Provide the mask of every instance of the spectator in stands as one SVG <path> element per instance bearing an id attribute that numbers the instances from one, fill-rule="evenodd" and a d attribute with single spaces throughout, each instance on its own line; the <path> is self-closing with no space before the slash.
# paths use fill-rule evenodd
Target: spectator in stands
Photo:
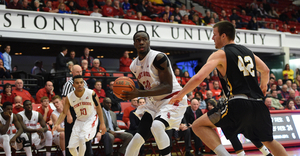
<path id="1" fill-rule="evenodd" d="M 210 21 L 207 25 L 207 26 L 212 27 L 216 24 L 213 17 L 212 18 L 211 16 Z"/>
<path id="2" fill-rule="evenodd" d="M 210 79 L 213 81 L 220 81 L 219 78 L 218 74 L 217 69 L 214 69 L 212 75 Z"/>
<path id="3" fill-rule="evenodd" d="M 14 97 L 12 93 L 12 88 L 11 84 L 7 83 L 6 83 L 3 88 L 3 92 L 1 94 L 2 98 L 1 102 L 2 104 L 7 101 L 11 102 L 12 104 L 14 101 Z"/>
<path id="4" fill-rule="evenodd" d="M 84 55 L 80 57 L 80 61 L 81 63 L 83 59 L 87 60 L 88 62 L 88 68 L 92 68 L 93 64 L 94 57 L 93 59 L 93 57 L 89 55 L 90 51 L 91 50 L 87 47 L 85 47 L 84 50 Z M 107 0 L 109 1 L 111 0 Z M 104 11 L 104 8 L 103 9 Z"/>
<path id="5" fill-rule="evenodd" d="M 253 1 L 250 5 L 250 7 L 254 6 L 255 9 L 258 9 L 257 0 L 253 0 Z"/>
<path id="6" fill-rule="evenodd" d="M 70 56 L 67 60 L 66 62 L 72 61 L 74 65 L 77 64 L 79 64 L 77 59 L 75 58 L 75 54 L 76 54 L 74 50 L 70 51 Z"/>
<path id="7" fill-rule="evenodd" d="M 197 15 L 199 14 L 195 14 L 194 13 L 192 22 L 196 24 L 194 25 L 199 25 L 203 26 L 203 20 Z"/>
<path id="8" fill-rule="evenodd" d="M 281 12 L 281 14 L 279 16 L 279 20 L 283 21 L 284 22 L 288 22 L 289 19 L 288 14 L 289 11 L 287 7 Z"/>
<path id="9" fill-rule="evenodd" d="M 287 91 L 290 91 L 292 88 L 292 84 L 291 80 L 288 80 L 284 83 L 286 84 L 288 88 L 287 87 Z"/>
<path id="10" fill-rule="evenodd" d="M 23 80 L 19 79 L 18 78 L 15 82 L 16 89 L 12 91 L 12 93 L 14 97 L 18 95 L 22 97 L 22 102 L 24 103 L 25 100 L 28 100 L 32 102 L 32 104 L 35 104 L 35 100 L 34 99 L 31 95 L 27 90 L 23 89 Z"/>
<path id="11" fill-rule="evenodd" d="M 14 105 L 13 110 L 12 110 L 14 114 L 18 114 L 20 112 L 24 110 L 22 101 L 22 97 L 20 96 L 15 96 L 14 101 Z"/>
<path id="12" fill-rule="evenodd" d="M 211 14 L 210 10 L 206 10 L 205 14 L 206 12 L 206 15 L 203 19 L 205 23 L 206 26 L 210 21 L 211 15 Z"/>
<path id="13" fill-rule="evenodd" d="M 293 100 L 291 99 L 287 101 L 286 104 L 285 110 L 296 110 L 295 104 Z"/>
<path id="14" fill-rule="evenodd" d="M 187 123 L 189 128 L 193 127 L 192 126 L 192 124 L 195 120 L 203 115 L 202 111 L 199 108 L 199 100 L 194 98 L 191 102 L 191 106 L 189 108 L 188 106 L 184 115 L 185 120 L 186 118 L 186 123 Z M 195 145 L 195 155 L 198 156 L 202 155 L 200 148 L 203 146 L 202 142 L 199 137 L 195 135 L 193 131 L 191 131 L 191 137 L 193 137 L 195 142 L 194 147 Z M 189 152 L 190 148 L 185 151 Z"/>
<path id="15" fill-rule="evenodd" d="M 10 45 L 6 45 L 4 50 L 6 51 L 2 54 L 3 56 L 3 60 L 4 66 L 6 69 L 6 73 L 7 71 L 10 77 L 11 70 L 12 72 L 11 64 L 12 60 L 10 55 L 9 54 L 11 51 L 11 47 Z"/>
<path id="16" fill-rule="evenodd" d="M 142 20 L 142 13 L 141 12 L 137 12 L 137 20 Z"/>
<path id="17" fill-rule="evenodd" d="M 3 103 L 3 112 L 1 112 L 0 117 L 1 118 L 0 123 L 1 127 L 0 142 L 1 143 L 6 156 L 10 156 L 11 154 L 11 147 L 15 149 L 15 150 L 19 150 L 23 148 L 25 151 L 27 156 L 32 156 L 31 148 L 29 139 L 26 133 L 22 133 L 23 129 L 16 115 L 12 113 L 12 103 L 8 102 L 4 102 L 6 103 Z M 14 127 L 17 129 L 17 133 L 13 133 L 12 131 Z M 23 140 L 20 143 L 19 140 Z"/>
<path id="18" fill-rule="evenodd" d="M 119 149 L 118 152 L 121 154 L 125 154 L 126 147 L 127 147 L 133 136 L 130 133 L 126 132 L 116 133 L 116 131 L 122 130 L 118 127 L 117 123 L 117 119 L 116 114 L 112 111 L 111 110 L 111 100 L 109 97 L 105 97 L 103 101 L 103 112 L 104 120 L 107 131 L 108 132 L 112 142 L 113 143 L 115 138 L 118 138 L 122 140 L 122 145 Z"/>
<path id="19" fill-rule="evenodd" d="M 206 95 L 205 103 L 206 102 L 207 104 L 207 101 L 211 99 L 215 99 L 214 95 L 213 97 L 213 92 L 211 90 L 207 90 Z"/>
<path id="20" fill-rule="evenodd" d="M 206 82 L 202 82 L 200 85 L 200 92 L 201 92 L 203 96 L 203 100 L 207 99 L 207 95 L 206 97 L 207 93 L 206 95 L 207 91 L 206 89 L 207 87 L 207 83 Z"/>
<path id="21" fill-rule="evenodd" d="M 284 69 L 282 73 L 284 77 L 285 74 L 288 74 L 288 79 L 292 80 L 293 82 L 294 78 L 294 71 L 291 69 L 290 68 L 289 64 L 286 64 Z"/>
<path id="22" fill-rule="evenodd" d="M 62 47 L 62 52 L 59 53 L 56 58 L 56 68 L 57 72 L 59 72 L 66 71 L 67 69 L 66 61 L 66 57 L 65 57 L 67 54 L 68 49 L 64 47 Z"/>
<path id="23" fill-rule="evenodd" d="M 65 156 L 65 137 L 64 128 L 65 130 L 64 122 L 62 122 L 57 130 L 53 132 L 53 143 L 54 143 L 60 147 L 63 154 L 63 156 Z M 62 114 L 63 110 L 63 105 L 61 99 L 59 95 L 55 95 L 57 96 L 52 97 L 52 102 L 56 108 L 53 112 L 52 111 L 51 118 L 52 119 L 54 126 L 56 122 L 61 112 Z"/>
<path id="24" fill-rule="evenodd" d="M 58 10 L 59 8 L 58 13 L 68 14 L 71 14 L 72 12 L 71 11 L 67 11 L 66 8 L 65 4 L 63 3 L 61 3 L 60 5 L 59 3 Z"/>
<path id="25" fill-rule="evenodd" d="M 42 115 L 45 122 L 50 126 L 54 125 L 53 124 L 51 117 L 51 115 L 53 111 L 50 106 L 49 103 L 49 98 L 45 96 L 43 97 L 42 97 L 40 102 L 41 104 L 42 105 L 38 107 L 36 111 L 40 113 L 42 114 L 40 115 Z"/>
<path id="26" fill-rule="evenodd" d="M 40 3 L 39 0 L 34 0 L 33 6 L 32 9 L 34 11 L 40 12 L 38 11 L 43 11 L 43 7 L 39 5 L 41 4 Z"/>
<path id="27" fill-rule="evenodd" d="M 226 11 L 224 10 L 221 11 L 221 16 L 219 16 L 225 20 L 229 21 L 229 19 L 227 15 L 226 16 Z"/>
<path id="28" fill-rule="evenodd" d="M 241 17 L 237 15 L 237 11 L 236 8 L 233 8 L 232 11 L 232 15 L 230 17 L 230 21 L 235 20 L 236 22 L 237 23 L 241 22 Z"/>
<path id="29" fill-rule="evenodd" d="M 92 75 L 95 76 L 101 77 L 102 76 L 110 76 L 108 73 L 107 74 L 105 68 L 101 67 L 101 63 L 99 59 L 94 59 L 93 62 L 93 67 L 91 69 Z"/>
<path id="30" fill-rule="evenodd" d="M 77 9 L 79 9 L 80 8 L 76 5 L 78 4 L 75 4 L 75 2 L 71 0 L 71 1 L 68 2 L 66 8 L 69 7 L 69 10 L 73 13 L 78 13 Z M 66 10 L 68 10 L 67 8 Z"/>
<path id="31" fill-rule="evenodd" d="M 127 10 L 126 15 L 125 14 L 124 19 L 136 19 L 136 16 L 133 16 L 132 11 L 133 10 Z"/>
<path id="32" fill-rule="evenodd" d="M 81 61 L 82 69 L 82 75 L 86 77 L 90 77 L 91 75 L 91 71 L 88 67 L 88 61 L 84 59 L 84 60 Z M 87 83 L 90 89 L 93 89 L 96 81 L 94 78 L 84 78 L 84 79 Z"/>
<path id="33" fill-rule="evenodd" d="M 296 75 L 296 79 L 294 81 L 297 85 L 298 88 L 300 85 L 300 75 Z"/>
<path id="34" fill-rule="evenodd" d="M 99 102 L 102 104 L 103 103 L 103 99 L 106 97 L 106 93 L 105 92 L 102 88 L 102 82 L 98 80 L 98 81 L 95 82 L 94 89 L 93 89 L 95 93 L 96 93 L 99 98 Z"/>
<path id="35" fill-rule="evenodd" d="M 274 23 L 269 23 L 269 29 L 273 29 L 274 31 L 275 28 Z"/>
<path id="36" fill-rule="evenodd" d="M 189 75 L 189 72 L 187 71 L 186 70 L 183 74 L 182 81 L 183 79 L 182 83 L 183 81 L 182 85 L 184 86 L 191 78 Z"/>
<path id="37" fill-rule="evenodd" d="M 289 96 L 288 100 L 293 100 L 295 102 L 293 103 L 297 103 L 295 101 L 295 91 L 294 90 L 290 90 L 289 92 Z"/>
<path id="38" fill-rule="evenodd" d="M 24 132 L 29 133 L 31 133 L 31 144 L 34 144 L 36 148 L 36 149 L 40 149 L 44 147 L 45 145 L 46 149 L 46 156 L 51 156 L 52 139 L 53 139 L 51 131 L 49 131 L 47 126 L 42 116 L 39 112 L 32 110 L 32 105 L 31 101 L 27 100 L 23 102 L 24 111 L 18 113 L 18 118 L 21 124 L 24 131 Z M 39 123 L 41 127 L 41 128 L 36 124 Z"/>
<path id="39" fill-rule="evenodd" d="M 272 106 L 272 102 L 271 98 L 267 97 L 265 100 L 265 102 L 264 102 L 268 109 L 271 110 L 275 110 L 274 106 L 273 108 Z"/>
<path id="40" fill-rule="evenodd" d="M 36 94 L 36 103 L 40 103 L 41 102 L 41 98 L 45 96 L 49 98 L 47 99 L 53 99 L 51 98 L 55 96 L 53 84 L 51 81 L 47 81 L 45 84 L 45 87 L 40 89 L 39 90 Z"/>
<path id="41" fill-rule="evenodd" d="M 103 6 L 103 12 L 102 12 L 104 17 L 114 17 L 114 8 L 111 6 L 112 2 L 111 0 L 106 0 L 106 5 Z"/>
<path id="42" fill-rule="evenodd" d="M 282 32 L 280 29 L 279 25 L 276 25 L 275 28 L 276 31 L 281 32 Z"/>
<path id="43" fill-rule="evenodd" d="M 3 61 L 4 60 L 0 59 L 0 76 L 1 80 L 3 78 L 10 78 L 10 75 L 6 68 L 5 69 Z"/>
<path id="44" fill-rule="evenodd" d="M 119 61 L 120 61 L 120 64 L 119 71 L 124 72 L 131 72 L 129 68 L 130 64 L 132 63 L 132 59 L 129 58 L 129 51 L 125 51 Z"/>
<path id="45" fill-rule="evenodd" d="M 122 8 L 125 13 L 127 13 L 127 11 L 131 9 L 131 3 L 130 5 L 129 0 L 124 0 L 122 3 Z"/>
<path id="46" fill-rule="evenodd" d="M 151 14 L 147 8 L 146 3 L 146 1 L 145 0 L 141 0 L 139 4 L 136 6 L 136 10 L 137 12 L 141 12 L 142 14 L 142 15 L 146 16 L 150 16 L 150 14 Z"/>
<path id="47" fill-rule="evenodd" d="M 284 108 L 277 97 L 279 97 L 277 95 L 277 91 L 275 90 L 271 90 L 271 98 L 270 96 L 271 102 L 271 107 L 272 107 L 279 110 L 283 110 Z"/>
<path id="48" fill-rule="evenodd" d="M 284 22 L 282 32 L 290 32 L 288 28 L 288 25 L 285 23 Z"/>
<path id="49" fill-rule="evenodd" d="M 138 98 L 135 98 L 131 99 L 131 105 L 124 110 L 123 112 L 123 116 L 122 120 L 127 124 L 130 119 L 129 120 L 130 113 L 131 111 L 136 109 L 139 105 L 138 102 Z"/>
<path id="50" fill-rule="evenodd" d="M 167 21 L 169 19 L 172 14 L 170 11 L 170 6 L 166 5 L 165 8 L 165 10 L 160 14 L 160 18 L 161 16 L 163 19 L 164 14 L 167 14 Z"/>
<path id="51" fill-rule="evenodd" d="M 248 15 L 252 12 L 252 8 L 250 7 L 250 3 L 246 2 L 248 3 L 246 3 L 244 8 L 241 9 L 244 10 L 246 14 L 244 15 Z M 242 12 L 243 12 L 243 11 L 242 10 Z"/>
<path id="52" fill-rule="evenodd" d="M 189 13 L 188 13 L 185 5 L 183 4 L 182 4 L 180 9 L 180 13 L 182 17 L 185 15 L 189 15 Z"/>
<path id="53" fill-rule="evenodd" d="M 75 1 L 78 5 L 80 10 L 89 10 L 89 7 L 87 2 L 89 1 L 87 0 L 75 0 Z"/>
<path id="54" fill-rule="evenodd" d="M 213 16 L 212 16 L 217 24 L 218 21 L 219 23 L 219 18 L 216 12 L 213 12 Z"/>
<path id="55" fill-rule="evenodd" d="M 213 94 L 213 98 L 214 96 L 216 100 L 219 100 L 220 96 L 221 98 L 221 93 L 222 91 L 219 87 L 219 81 L 213 81 L 213 88 L 211 90 Z"/>
<path id="56" fill-rule="evenodd" d="M 31 69 L 31 74 L 36 75 L 41 74 L 46 72 L 45 68 L 44 70 L 43 67 L 43 62 L 39 60 L 38 59 L 35 63 L 35 64 L 32 70 Z"/>
<path id="57" fill-rule="evenodd" d="M 68 61 L 70 62 L 67 62 L 67 67 L 68 67 L 66 76 L 68 77 L 72 77 L 72 69 L 73 65 L 74 65 L 72 61 Z"/>
<path id="58" fill-rule="evenodd" d="M 183 21 L 182 19 L 181 24 L 195 25 L 195 23 L 194 23 L 188 18 L 188 14 L 187 14 L 183 16 Z"/>
<path id="59" fill-rule="evenodd" d="M 96 4 L 95 6 L 94 4 L 93 11 L 90 15 L 91 16 L 98 17 L 102 17 L 102 15 L 103 14 L 99 13 L 99 8 Z"/>
<path id="60" fill-rule="evenodd" d="M 247 29 L 252 30 L 258 30 L 258 23 L 255 16 L 253 16 L 251 20 L 250 20 L 248 24 Z"/>
<path id="61" fill-rule="evenodd" d="M 148 1 L 146 8 L 150 14 L 151 15 L 147 15 L 151 17 L 152 16 L 157 16 L 155 8 L 153 6 L 151 1 Z"/>
<path id="62" fill-rule="evenodd" d="M 177 20 L 176 22 L 175 19 L 174 15 L 171 15 L 170 18 L 169 23 L 178 24 Z"/>
<path id="63" fill-rule="evenodd" d="M 270 5 L 267 1 L 268 0 L 262 0 L 263 7 L 266 12 L 269 12 L 271 10 L 271 6 Z"/>
<path id="64" fill-rule="evenodd" d="M 22 9 L 22 6 L 19 2 L 19 0 L 14 0 L 10 2 L 7 6 L 7 8 L 12 9 Z"/>
<path id="65" fill-rule="evenodd" d="M 274 6 L 272 6 L 270 11 L 268 13 L 270 17 L 275 18 L 279 18 L 279 15 L 276 10 Z"/>
<path id="66" fill-rule="evenodd" d="M 205 112 L 204 110 L 204 115 L 206 113 L 217 106 L 217 101 L 216 103 L 215 99 L 211 99 L 209 100 L 208 100 L 206 104 L 207 104 L 206 107 Z"/>
<path id="67" fill-rule="evenodd" d="M 278 79 L 277 81 L 277 85 L 280 90 L 282 90 L 283 83 L 282 79 Z"/>
<path id="68" fill-rule="evenodd" d="M 115 13 L 113 13 L 115 18 L 123 18 L 125 14 L 124 13 L 122 7 L 120 7 L 120 2 L 117 0 L 114 1 L 113 12 Z"/>
<path id="69" fill-rule="evenodd" d="M 262 2 L 259 6 L 259 8 L 257 9 L 258 15 L 258 17 L 262 17 L 267 18 L 269 17 L 268 12 L 265 10 L 264 9 Z"/>
<path id="70" fill-rule="evenodd" d="M 178 22 L 179 24 L 182 20 L 182 17 L 180 13 L 180 8 L 177 6 L 172 14 L 173 16 L 174 14 L 174 21 Z"/>
<path id="71" fill-rule="evenodd" d="M 179 84 L 182 86 L 183 82 L 184 84 L 182 77 L 180 75 L 180 69 L 178 68 L 176 68 L 174 72 L 176 78 Z"/>
<path id="72" fill-rule="evenodd" d="M 168 16 L 168 14 L 166 13 L 164 13 L 161 18 L 160 17 L 158 21 L 160 22 L 164 22 L 169 23 Z"/>
<path id="73" fill-rule="evenodd" d="M 296 101 L 295 106 L 297 109 L 300 109 L 300 96 L 297 96 L 295 99 L 295 103 Z"/>
<path id="74" fill-rule="evenodd" d="M 52 6 L 52 2 L 49 0 L 48 0 L 46 4 L 46 5 L 47 6 L 42 9 L 46 12 L 52 12 L 57 13 L 58 11 L 58 9 L 54 9 Z M 25 0 L 23 0 L 23 1 L 24 1 Z"/>
<path id="75" fill-rule="evenodd" d="M 118 98 L 114 95 L 113 90 L 114 81 L 111 81 L 109 84 L 109 86 L 106 91 L 106 96 L 110 98 L 112 102 L 111 103 L 111 110 L 114 111 L 121 111 L 120 101 L 121 103 L 123 100 Z"/>
<path id="76" fill-rule="evenodd" d="M 287 85 L 285 84 L 282 85 L 281 94 L 278 94 L 278 98 L 283 101 L 286 102 L 289 98 L 289 92 L 287 90 Z"/>
<path id="77" fill-rule="evenodd" d="M 32 9 L 28 4 L 28 0 L 23 0 L 22 3 L 22 9 L 25 10 L 32 10 Z"/>
<path id="78" fill-rule="evenodd" d="M 140 121 L 140 119 L 133 113 L 137 110 L 135 109 L 131 111 L 129 116 L 130 126 L 128 132 L 132 134 L 133 135 L 135 135 L 138 129 L 138 128 Z M 145 104 L 145 98 L 139 98 L 137 104 L 138 102 L 138 106 L 141 106 Z M 141 149 L 140 152 L 142 151 Z"/>
<path id="79" fill-rule="evenodd" d="M 192 92 L 190 92 L 186 95 L 187 97 L 187 101 L 189 106 L 191 104 L 191 100 L 195 97 L 194 96 Z"/>
<path id="80" fill-rule="evenodd" d="M 203 97 L 203 94 L 200 92 L 196 92 L 194 97 L 198 99 L 199 99 L 199 104 L 200 102 L 199 109 L 206 109 L 206 103 Z"/>

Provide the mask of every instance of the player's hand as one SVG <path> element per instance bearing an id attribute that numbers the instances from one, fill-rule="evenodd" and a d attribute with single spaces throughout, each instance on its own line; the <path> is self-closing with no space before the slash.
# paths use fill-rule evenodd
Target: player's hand
<path id="1" fill-rule="evenodd" d="M 100 123 L 100 130 L 102 130 L 102 134 L 103 136 L 106 132 L 106 127 L 104 123 Z"/>
<path id="2" fill-rule="evenodd" d="M 7 121 L 11 119 L 11 114 L 8 113 L 10 112 L 3 112 L 3 118 Z"/>
<path id="3" fill-rule="evenodd" d="M 49 108 L 47 106 L 44 111 L 45 115 L 46 114 L 49 112 Z"/>
<path id="4" fill-rule="evenodd" d="M 44 129 L 40 128 L 38 130 L 37 128 L 37 133 L 43 133 L 44 131 Z"/>
<path id="5" fill-rule="evenodd" d="M 14 136 L 10 141 L 10 145 L 13 146 L 15 145 L 16 139 Z"/>
<path id="6" fill-rule="evenodd" d="M 52 120 L 50 120 L 46 123 L 51 126 L 52 124 L 53 126 L 53 124 Z"/>
<path id="7" fill-rule="evenodd" d="M 177 104 L 182 100 L 183 96 L 179 96 L 179 94 L 175 95 L 171 98 L 171 99 L 168 104 Z"/>
<path id="8" fill-rule="evenodd" d="M 123 100 L 130 100 L 134 98 L 139 97 L 140 92 L 139 91 L 137 88 L 132 85 L 130 86 L 134 89 L 130 92 L 126 91 L 122 91 L 124 92 L 119 96 L 121 96 Z"/>
<path id="9" fill-rule="evenodd" d="M 99 143 L 100 139 L 101 141 L 102 134 L 99 132 L 98 131 L 96 137 Z"/>
<path id="10" fill-rule="evenodd" d="M 52 134 L 55 130 L 56 132 L 58 128 L 58 125 L 54 125 L 52 129 Z"/>

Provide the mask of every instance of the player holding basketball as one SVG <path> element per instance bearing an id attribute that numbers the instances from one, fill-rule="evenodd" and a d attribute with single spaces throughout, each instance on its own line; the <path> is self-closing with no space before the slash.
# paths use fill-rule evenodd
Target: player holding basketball
<path id="1" fill-rule="evenodd" d="M 92 140 L 95 135 L 97 131 L 98 119 L 98 115 L 100 119 L 99 133 L 105 134 L 106 128 L 104 122 L 102 111 L 99 101 L 99 99 L 93 90 L 88 89 L 84 87 L 84 81 L 82 75 L 78 75 L 73 77 L 73 81 L 74 81 L 73 85 L 75 90 L 68 94 L 65 103 L 64 110 L 59 116 L 55 125 L 53 131 L 57 130 L 59 126 L 58 126 L 64 119 L 71 106 L 73 107 L 77 117 L 74 124 L 68 146 L 70 153 L 74 156 L 84 156 L 85 150 L 86 150 L 86 146 L 85 142 Z M 77 148 L 79 145 L 79 154 Z M 100 137 L 96 139 L 101 140 Z M 96 105 L 96 110 L 95 108 Z"/>
<path id="2" fill-rule="evenodd" d="M 215 43 L 215 47 L 220 50 L 213 53 L 208 59 L 206 64 L 201 69 L 185 86 L 182 91 L 171 99 L 170 104 L 182 99 L 187 94 L 200 84 L 208 74 L 217 68 L 222 85 L 226 95 L 229 99 L 226 103 L 210 111 L 199 118 L 193 123 L 192 128 L 196 135 L 199 136 L 202 141 L 219 156 L 228 156 L 230 155 L 222 145 L 218 135 L 212 128 L 221 127 L 226 137 L 227 138 L 231 138 L 241 132 L 247 138 L 251 140 L 259 140 L 270 149 L 275 156 L 286 156 L 287 154 L 282 145 L 273 139 L 272 124 L 269 111 L 262 101 L 267 89 L 267 85 L 269 78 L 269 69 L 264 62 L 245 47 L 234 43 L 235 33 L 235 28 L 229 21 L 222 21 L 214 25 L 213 30 L 213 39 Z M 257 69 L 261 74 L 261 83 L 260 88 L 258 85 L 256 71 Z"/>
<path id="3" fill-rule="evenodd" d="M 125 156 L 137 156 L 140 148 L 149 137 L 153 134 L 161 154 L 171 156 L 170 151 L 171 153 L 169 138 L 165 131 L 167 129 L 178 129 L 179 126 L 185 112 L 187 105 L 187 98 L 184 96 L 182 101 L 174 105 L 167 105 L 171 97 L 176 94 L 182 89 L 175 77 L 170 66 L 170 61 L 164 53 L 150 49 L 150 44 L 149 35 L 144 31 L 137 31 L 133 37 L 135 49 L 137 49 L 138 57 L 131 63 L 130 68 L 137 78 L 140 89 L 135 89 L 131 92 L 124 92 L 123 96 L 125 100 L 140 97 L 146 97 L 146 104 L 137 108 L 135 115 L 142 116 L 138 131 L 129 144 L 126 150 Z"/>

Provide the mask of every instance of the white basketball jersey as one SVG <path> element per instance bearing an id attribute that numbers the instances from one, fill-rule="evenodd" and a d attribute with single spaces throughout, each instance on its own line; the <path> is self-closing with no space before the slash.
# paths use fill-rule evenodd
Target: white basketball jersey
<path id="1" fill-rule="evenodd" d="M 159 74 L 158 76 L 158 71 L 153 64 L 154 59 L 156 58 L 157 54 L 161 53 L 162 52 L 160 52 L 153 50 L 150 49 L 150 50 L 143 60 L 139 60 L 139 57 L 138 57 L 134 60 L 133 61 L 130 66 L 130 70 L 134 73 L 135 76 L 138 80 L 144 87 L 145 90 L 148 90 L 157 86 L 160 85 Z M 178 82 L 177 81 L 175 76 L 173 72 L 172 71 L 173 87 L 172 93 L 178 91 L 182 89 L 182 88 Z M 162 94 L 164 95 L 154 96 L 153 95 L 153 99 L 157 101 L 158 101 L 169 95 L 170 94 Z M 169 63 L 169 67 L 172 72 L 171 66 L 171 63 L 168 58 Z M 166 55 L 163 53 L 161 54 L 163 54 Z"/>
<path id="2" fill-rule="evenodd" d="M 7 134 L 12 134 L 13 126 L 12 125 L 13 119 L 13 115 L 14 115 L 12 112 L 10 119 L 11 117 L 9 127 L 6 133 Z M 0 114 L 0 121 L 2 125 L 5 125 L 6 124 L 6 120 L 2 117 L 2 114 Z"/>
<path id="3" fill-rule="evenodd" d="M 75 95 L 74 91 L 73 91 L 67 95 L 70 105 L 73 107 L 76 114 L 77 119 L 81 121 L 85 121 L 89 119 L 91 117 L 95 116 L 97 113 L 94 107 L 95 106 L 93 100 L 92 101 L 92 96 L 93 90 L 85 88 L 85 90 L 84 94 L 80 98 Z"/>
<path id="4" fill-rule="evenodd" d="M 56 108 L 52 113 L 53 114 L 57 116 L 57 119 L 59 117 L 61 113 L 58 112 Z M 61 128 L 65 128 L 64 124 L 64 120 L 60 125 Z"/>
<path id="5" fill-rule="evenodd" d="M 25 124 L 27 128 L 35 129 L 39 128 L 37 127 L 39 112 L 32 110 L 32 116 L 30 120 L 29 120 L 25 114 L 25 110 L 22 111 L 17 114 L 20 114 L 21 115 L 23 119 L 23 123 Z"/>

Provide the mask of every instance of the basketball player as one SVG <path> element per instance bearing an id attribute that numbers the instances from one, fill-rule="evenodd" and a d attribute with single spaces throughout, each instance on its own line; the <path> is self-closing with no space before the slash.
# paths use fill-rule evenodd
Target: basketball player
<path id="1" fill-rule="evenodd" d="M 3 111 L 0 115 L 0 145 L 4 150 L 6 156 L 11 156 L 11 146 L 17 150 L 19 150 L 23 148 L 25 151 L 27 156 L 32 156 L 31 148 L 28 136 L 24 133 L 23 134 L 23 129 L 20 123 L 17 118 L 17 116 L 12 113 L 13 107 L 12 103 L 10 102 L 4 102 L 2 108 L 3 106 Z M 13 131 L 14 127 L 11 125 L 14 124 L 17 129 L 17 133 L 14 134 Z"/>
<path id="2" fill-rule="evenodd" d="M 150 49 L 150 42 L 148 33 L 144 31 L 137 31 L 133 38 L 135 47 L 138 53 L 138 57 L 134 60 L 130 66 L 131 71 L 133 72 L 138 80 L 138 82 L 140 89 L 135 89 L 131 92 L 124 92 L 123 96 L 126 100 L 138 97 L 146 97 L 146 104 L 138 107 L 135 113 L 139 116 L 142 116 L 140 124 L 137 132 L 128 146 L 126 150 L 125 156 L 137 156 L 140 148 L 149 137 L 153 134 L 161 154 L 170 156 L 171 152 L 170 144 L 168 136 L 165 131 L 167 129 L 178 129 L 186 109 L 187 105 L 187 98 L 184 96 L 182 101 L 173 105 L 167 105 L 171 97 L 176 94 L 182 89 L 175 77 L 172 71 L 169 60 L 164 53 Z"/>
<path id="3" fill-rule="evenodd" d="M 71 106 L 73 107 L 77 117 L 74 124 L 68 146 L 70 153 L 74 156 L 84 156 L 86 148 L 86 142 L 94 138 L 96 132 L 98 133 L 102 133 L 102 136 L 106 132 L 106 128 L 104 122 L 103 116 L 102 109 L 99 102 L 99 99 L 93 90 L 88 89 L 84 87 L 84 81 L 82 75 L 78 75 L 73 77 L 73 82 L 74 80 L 73 86 L 75 90 L 68 94 L 65 103 L 64 109 L 61 113 L 54 126 L 53 131 L 55 131 L 59 128 L 59 124 L 61 124 L 65 117 Z M 97 132 L 98 115 L 100 119 L 100 124 L 99 131 Z M 79 145 L 79 154 L 77 148 Z M 99 140 L 101 138 L 96 138 Z"/>
<path id="4" fill-rule="evenodd" d="M 213 30 L 213 39 L 215 43 L 215 47 L 220 50 L 213 53 L 208 59 L 206 64 L 201 69 L 185 86 L 178 94 L 174 96 L 170 102 L 170 104 L 182 99 L 184 96 L 198 86 L 204 79 L 204 78 L 216 68 L 218 70 L 221 83 L 226 95 L 229 99 L 228 101 L 211 110 L 196 120 L 193 124 L 192 128 L 196 135 L 211 149 L 218 155 L 223 156 L 229 156 L 229 154 L 221 143 L 218 134 L 211 128 L 221 127 L 227 139 L 231 138 L 241 132 L 247 138 L 251 140 L 260 140 L 266 147 L 270 149 L 275 156 L 286 156 L 287 154 L 282 145 L 273 139 L 272 124 L 269 111 L 264 104 L 262 99 L 267 89 L 267 85 L 269 78 L 269 69 L 264 62 L 245 47 L 234 43 L 235 33 L 235 29 L 231 22 L 225 21 L 221 21 L 214 25 Z M 259 88 L 258 84 L 256 70 L 258 70 L 261 74 L 261 83 Z"/>
<path id="5" fill-rule="evenodd" d="M 49 131 L 45 121 L 40 113 L 36 111 L 32 110 L 32 105 L 31 101 L 27 100 L 26 99 L 23 103 L 24 110 L 18 113 L 17 115 L 20 122 L 25 133 L 31 133 L 31 143 L 35 145 L 36 149 L 40 149 L 46 146 L 46 156 L 50 156 L 51 154 L 52 140 L 52 133 Z M 40 125 L 36 124 L 40 122 Z"/>
<path id="6" fill-rule="evenodd" d="M 56 131 L 53 131 L 53 142 L 61 148 L 63 155 L 64 156 L 66 155 L 65 148 L 65 131 L 64 133 L 65 127 L 64 122 L 62 122 L 58 127 Z M 56 96 L 52 97 L 52 102 L 56 108 L 52 113 L 51 116 L 52 120 L 54 124 L 56 123 L 59 116 L 63 111 L 63 106 L 61 97 L 58 95 L 54 95 Z"/>

